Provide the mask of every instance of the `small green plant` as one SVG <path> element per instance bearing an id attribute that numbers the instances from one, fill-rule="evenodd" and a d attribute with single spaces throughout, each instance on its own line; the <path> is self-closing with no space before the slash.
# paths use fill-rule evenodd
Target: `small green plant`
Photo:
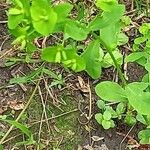
<path id="1" fill-rule="evenodd" d="M 96 103 L 102 112 L 95 115 L 95 119 L 106 129 L 114 127 L 115 123 L 114 119 L 124 119 L 125 122 L 132 125 L 139 121 L 147 126 L 147 129 L 140 132 L 138 137 L 141 139 L 141 143 L 150 143 L 149 124 L 150 109 L 149 108 L 150 89 L 149 85 L 150 75 L 149 76 L 150 68 L 150 59 L 149 55 L 150 43 L 150 24 L 148 23 L 143 24 L 139 29 L 141 36 L 135 39 L 133 47 L 133 53 L 126 58 L 126 62 L 136 61 L 138 63 L 144 66 L 148 73 L 143 79 L 143 82 L 136 82 L 128 84 L 127 83 L 121 70 L 121 66 L 123 62 L 123 57 L 119 50 L 119 46 L 128 42 L 128 37 L 121 31 L 125 26 L 130 23 L 130 19 L 124 15 L 125 9 L 125 5 L 119 4 L 117 0 L 96 0 L 95 4 L 98 12 L 94 19 L 89 20 L 82 18 L 83 14 L 83 8 L 76 17 L 71 17 L 71 11 L 75 5 L 65 2 L 57 5 L 48 0 L 12 0 L 12 6 L 8 11 L 8 27 L 11 33 L 16 38 L 13 43 L 19 47 L 24 53 L 23 58 L 27 63 L 32 62 L 32 56 L 35 51 L 40 51 L 40 61 L 44 61 L 50 63 L 57 63 L 61 64 L 66 68 L 68 68 L 76 72 L 86 71 L 93 79 L 97 79 L 101 77 L 102 68 L 106 68 L 113 66 L 117 71 L 121 80 L 122 86 L 114 82 L 106 81 L 99 83 L 96 87 L 96 94 L 103 100 Z M 21 83 L 25 83 L 31 81 L 39 75 L 39 73 L 51 75 L 55 81 L 50 86 L 59 85 L 63 85 L 63 80 L 61 75 L 54 74 L 54 73 L 43 67 L 36 70 L 28 76 L 19 78 L 11 79 L 10 84 Z M 39 48 L 34 44 L 35 39 L 56 34 L 61 32 L 62 36 L 60 42 L 55 43 L 51 46 Z M 88 39 L 90 39 L 88 45 L 80 45 L 80 43 Z M 83 52 L 79 53 L 79 47 L 82 47 Z"/>
<path id="2" fill-rule="evenodd" d="M 101 104 L 102 104 L 106 101 L 108 106 L 110 102 L 111 103 L 114 103 L 120 105 L 120 104 L 126 106 L 124 111 L 121 112 L 121 116 L 124 120 L 124 122 L 130 125 L 134 125 L 138 121 L 147 126 L 147 128 L 146 129 L 139 132 L 138 136 L 140 140 L 140 143 L 145 144 L 150 143 L 150 131 L 149 127 L 150 123 L 149 118 L 150 120 L 150 113 L 149 109 L 150 101 L 149 103 L 150 93 L 150 89 L 149 84 L 150 78 L 149 74 L 150 70 L 150 64 L 149 66 L 150 57 L 149 53 L 150 45 L 150 24 L 148 23 L 144 23 L 139 29 L 140 36 L 138 37 L 134 40 L 133 49 L 133 53 L 127 56 L 125 61 L 128 63 L 129 62 L 136 62 L 140 65 L 142 65 L 146 69 L 148 73 L 143 77 L 142 82 L 135 82 L 128 84 L 127 83 L 122 87 L 118 84 L 114 82 L 107 81 L 101 82 L 101 83 L 97 85 L 95 89 L 98 96 L 102 99 Z M 95 117 L 98 122 L 106 129 L 106 128 L 102 123 L 101 121 L 102 115 L 96 114 Z M 99 108 L 103 108 L 104 104 L 103 106 L 99 104 L 99 101 L 97 104 Z M 108 129 L 113 126 L 109 125 Z M 117 115 L 116 118 L 120 119 Z M 113 107 L 110 108 L 113 109 Z"/>
<path id="3" fill-rule="evenodd" d="M 98 113 L 95 115 L 95 119 L 96 119 L 98 123 L 102 125 L 104 129 L 107 129 L 112 128 L 116 125 L 115 124 L 113 120 L 113 118 L 121 117 L 120 115 L 121 115 L 117 107 L 116 112 L 112 107 L 108 106 L 105 106 L 107 105 L 103 102 L 105 101 L 98 100 L 97 102 L 97 106 L 101 109 L 103 113 Z"/>
<path id="4" fill-rule="evenodd" d="M 119 104 L 117 105 L 124 103 L 122 104 L 127 105 L 125 114 L 123 115 L 124 117 L 125 122 L 131 125 L 135 124 L 138 120 L 139 121 L 144 124 L 148 126 L 147 127 L 146 131 L 149 130 L 149 120 L 148 118 L 150 117 L 149 104 L 150 93 L 149 88 L 149 83 L 141 82 L 134 82 L 127 85 L 123 88 L 118 84 L 114 82 L 107 81 L 103 81 L 105 82 L 102 82 L 96 86 L 96 91 L 97 95 L 101 97 L 102 100 L 109 102 L 114 102 Z M 140 140 L 141 138 L 141 142 L 142 144 L 144 140 L 145 141 L 143 138 L 145 132 L 144 131 L 146 130 L 144 130 L 139 133 Z M 146 137 L 150 136 L 148 133 Z M 123 111 L 122 111 L 121 114 L 125 112 Z"/>
<path id="5" fill-rule="evenodd" d="M 150 23 L 145 23 L 139 28 L 140 36 L 138 37 L 134 40 L 133 49 L 133 53 L 132 53 L 126 57 L 126 62 L 136 62 L 140 65 L 141 65 L 146 69 L 148 73 L 144 76 L 143 81 L 149 82 L 147 81 L 149 81 L 150 63 Z"/>
<path id="6" fill-rule="evenodd" d="M 96 119 L 98 123 L 102 125 L 104 129 L 107 129 L 115 127 L 115 123 L 113 119 L 118 118 L 118 119 L 122 119 L 123 114 L 125 113 L 125 109 L 126 107 L 124 103 L 119 103 L 116 107 L 115 109 L 108 105 L 103 101 L 102 100 L 98 100 L 97 103 L 98 108 L 102 111 L 102 113 L 98 113 L 95 115 L 95 119 Z"/>

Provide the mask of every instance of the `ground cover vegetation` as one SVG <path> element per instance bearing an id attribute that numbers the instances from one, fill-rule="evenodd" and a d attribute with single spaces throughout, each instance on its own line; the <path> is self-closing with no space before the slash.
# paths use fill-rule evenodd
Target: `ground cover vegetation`
<path id="1" fill-rule="evenodd" d="M 143 22 L 137 29 L 137 35 L 132 42 L 130 54 L 124 55 L 122 51 L 122 45 L 128 44 L 130 40 L 128 36 L 125 34 L 125 30 L 133 23 L 130 17 L 126 15 L 126 9 L 125 5 L 117 0 L 96 0 L 93 4 L 96 14 L 90 18 L 83 6 L 79 7 L 80 3 L 75 5 L 75 4 L 67 2 L 57 3 L 47 0 L 13 0 L 9 2 L 9 8 L 7 12 L 8 20 L 8 28 L 13 40 L 12 44 L 14 48 L 20 51 L 23 55 L 7 58 L 5 65 L 8 67 L 21 63 L 30 64 L 36 64 L 36 68 L 24 76 L 11 78 L 7 86 L 13 85 L 31 83 L 36 85 L 28 101 L 14 121 L 10 115 L 1 115 L 0 120 L 5 123 L 11 125 L 7 132 L 2 134 L 0 142 L 0 149 L 3 149 L 3 143 L 14 128 L 19 129 L 25 136 L 24 141 L 15 143 L 16 147 L 20 145 L 36 145 L 38 149 L 44 149 L 44 145 L 35 139 L 30 127 L 21 121 L 38 89 L 42 96 L 42 91 L 39 89 L 40 79 L 46 76 L 50 76 L 53 80 L 47 89 L 49 92 L 49 88 L 54 87 L 57 89 L 62 89 L 65 84 L 65 80 L 61 73 L 53 71 L 47 67 L 48 64 L 61 65 L 68 72 L 74 72 L 76 75 L 85 72 L 91 79 L 96 81 L 96 85 L 92 87 L 97 96 L 96 102 L 98 110 L 95 114 L 91 114 L 90 109 L 88 118 L 89 120 L 93 118 L 97 121 L 97 123 L 105 129 L 115 128 L 118 120 L 130 126 L 134 126 L 138 123 L 144 124 L 144 128 L 139 131 L 138 136 L 140 144 L 150 144 L 150 61 L 150 22 Z M 135 82 L 128 82 L 128 79 L 123 68 L 123 64 L 133 63 L 133 62 L 144 68 L 146 72 L 141 81 Z M 109 81 L 111 80 L 100 81 L 104 70 L 109 68 L 113 68 L 118 76 L 117 80 Z M 43 42 L 50 36 L 58 39 L 48 46 Z M 145 15 L 149 15 L 149 4 L 147 0 L 145 8 Z M 51 149 L 55 150 L 59 150 L 59 143 L 53 145 Z M 135 2 L 139 9 L 139 14 L 143 7 L 137 1 Z M 46 106 L 41 96 L 44 111 L 43 116 L 45 115 Z M 65 128 L 69 127 L 64 122 L 58 121 Z M 68 110 L 69 113 L 79 111 L 73 107 L 73 111 Z M 68 109 L 72 108 L 73 103 L 69 103 Z M 75 7 L 78 11 L 78 14 L 74 14 Z M 69 133 L 72 137 L 75 134 L 70 131 Z M 78 78 L 80 84 L 82 82 L 82 78 Z M 57 116 L 53 116 L 50 120 L 57 118 Z M 66 147 L 68 150 L 73 148 Z M 91 87 L 87 87 L 88 91 Z M 40 39 L 44 40 L 41 43 Z"/>

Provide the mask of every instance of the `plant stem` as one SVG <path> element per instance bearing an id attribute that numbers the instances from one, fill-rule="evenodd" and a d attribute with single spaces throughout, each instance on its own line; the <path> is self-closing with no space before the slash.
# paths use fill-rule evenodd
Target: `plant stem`
<path id="1" fill-rule="evenodd" d="M 26 60 L 25 59 L 17 58 L 9 58 L 7 59 L 8 61 L 21 62 L 26 63 Z M 44 62 L 42 60 L 38 59 L 31 59 L 29 63 L 39 63 Z"/>
<path id="2" fill-rule="evenodd" d="M 124 76 L 119 65 L 118 64 L 113 54 L 111 49 L 106 45 L 108 44 L 104 44 L 106 43 L 102 41 L 104 40 L 100 39 L 101 44 L 104 46 L 111 57 L 114 63 L 119 75 L 122 82 L 124 86 L 127 84 Z"/>

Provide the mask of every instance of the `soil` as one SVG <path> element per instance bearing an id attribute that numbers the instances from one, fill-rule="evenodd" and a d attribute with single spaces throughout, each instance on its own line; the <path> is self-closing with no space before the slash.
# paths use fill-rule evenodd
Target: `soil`
<path id="1" fill-rule="evenodd" d="M 97 101 L 98 97 L 95 95 L 94 90 L 95 82 L 88 78 L 86 74 L 80 74 L 75 75 L 64 71 L 61 67 L 54 66 L 53 70 L 58 71 L 67 78 L 64 79 L 66 80 L 65 84 L 64 89 L 52 88 L 52 92 L 58 100 L 54 102 L 51 98 L 47 98 L 47 97 L 45 88 L 41 82 L 41 86 L 43 95 L 46 105 L 46 109 L 48 117 L 55 116 L 62 114 L 65 112 L 69 112 L 68 115 L 61 115 L 63 116 L 56 119 L 52 119 L 49 123 L 50 129 L 48 129 L 48 125 L 44 124 L 41 130 L 41 136 L 42 142 L 44 149 L 50 150 L 54 147 L 60 144 L 61 150 L 92 150 L 89 145 L 93 144 L 94 150 L 118 150 L 120 149 L 125 150 L 129 139 L 128 137 L 124 140 L 123 140 L 126 135 L 130 131 L 131 127 L 125 125 L 121 122 L 116 122 L 117 124 L 116 128 L 107 131 L 101 128 L 95 120 L 94 115 L 90 121 L 91 122 L 87 122 L 86 113 L 88 116 L 89 108 L 89 98 L 87 97 L 87 93 L 83 91 L 82 87 L 79 88 L 77 85 L 78 81 L 78 76 L 81 76 L 86 85 L 89 79 L 92 93 L 92 114 L 98 112 L 95 102 Z M 15 118 L 20 111 L 15 111 L 11 109 L 7 109 L 8 102 L 16 100 L 16 101 L 26 103 L 33 90 L 34 86 L 33 84 L 18 85 L 14 85 L 10 87 L 7 87 L 10 79 L 13 78 L 14 72 L 16 74 L 20 74 L 20 72 L 24 74 L 28 74 L 31 67 L 36 69 L 36 65 L 31 66 L 22 64 L 16 65 L 13 67 L 4 67 L 3 63 L 4 61 L 0 60 L 0 112 L 4 110 L 4 114 L 8 114 Z M 32 125 L 34 122 L 39 121 L 43 112 L 43 106 L 38 92 L 36 95 L 33 99 L 29 107 L 22 118 L 21 117 L 21 122 L 32 126 L 31 129 L 32 133 L 34 133 L 34 137 L 38 140 L 40 124 Z M 145 73 L 145 70 L 141 67 L 134 63 L 128 64 L 127 72 L 128 78 L 130 82 L 141 80 Z M 7 32 L 7 25 L 3 23 L 0 23 L 0 42 L 1 48 L 0 55 L 11 48 L 11 40 Z M 4 145 L 6 150 L 11 150 L 16 142 L 20 141 L 23 137 L 18 131 L 14 130 L 8 138 L 15 137 Z M 110 80 L 114 79 L 114 71 L 112 67 L 108 69 L 104 70 L 101 80 Z M 129 134 L 130 137 L 137 138 L 137 134 L 141 126 L 137 125 L 132 130 Z M 6 18 L 5 12 L 6 6 L 0 5 L 0 20 L 5 20 Z M 4 132 L 8 130 L 8 126 L 0 121 L 0 129 Z M 20 150 L 31 149 L 35 149 L 34 146 L 28 146 L 26 147 L 20 147 L 19 146 Z M 101 139 L 97 141 L 92 140 L 92 136 Z M 51 80 L 50 78 L 46 81 L 50 86 Z M 70 111 L 78 109 L 78 107 L 79 111 L 70 112 Z M 49 44 L 50 46 L 52 42 L 50 40 Z M 18 136 L 15 138 L 16 134 Z"/>
<path id="2" fill-rule="evenodd" d="M 143 77 L 146 73 L 146 69 L 145 71 L 144 67 L 140 66 L 136 63 L 129 63 L 127 69 L 128 82 L 132 82 L 141 81 Z"/>

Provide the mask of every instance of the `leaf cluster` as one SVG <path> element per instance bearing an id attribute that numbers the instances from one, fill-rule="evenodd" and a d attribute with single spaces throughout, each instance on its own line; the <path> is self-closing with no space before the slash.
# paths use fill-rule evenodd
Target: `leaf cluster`
<path id="1" fill-rule="evenodd" d="M 101 2 L 97 0 L 96 5 L 99 11 L 99 13 L 90 21 L 82 21 L 84 20 L 78 17 L 76 18 L 71 16 L 71 10 L 73 9 L 74 5 L 66 2 L 55 5 L 47 0 L 13 0 L 12 6 L 8 12 L 8 26 L 10 31 L 16 38 L 12 44 L 19 45 L 21 46 L 19 47 L 27 52 L 26 60 L 30 61 L 33 53 L 37 48 L 34 43 L 34 40 L 44 36 L 49 36 L 58 33 L 63 33 L 63 38 L 62 43 L 56 43 L 56 45 L 40 49 L 41 53 L 41 57 L 42 61 L 54 63 L 61 63 L 65 67 L 69 68 L 76 72 L 79 72 L 84 70 L 94 79 L 100 78 L 102 67 L 107 68 L 111 66 L 115 66 L 113 61 L 109 54 L 105 49 L 108 48 L 112 51 L 113 54 L 116 58 L 118 65 L 122 65 L 122 56 L 117 47 L 118 46 L 126 43 L 128 39 L 122 31 L 122 18 L 124 14 L 125 9 L 125 5 L 118 4 L 117 0 L 111 2 L 105 0 Z M 87 40 L 91 35 L 92 38 L 87 46 L 77 44 L 81 41 Z M 82 47 L 83 52 L 79 55 L 78 52 L 79 48 L 77 47 Z"/>

